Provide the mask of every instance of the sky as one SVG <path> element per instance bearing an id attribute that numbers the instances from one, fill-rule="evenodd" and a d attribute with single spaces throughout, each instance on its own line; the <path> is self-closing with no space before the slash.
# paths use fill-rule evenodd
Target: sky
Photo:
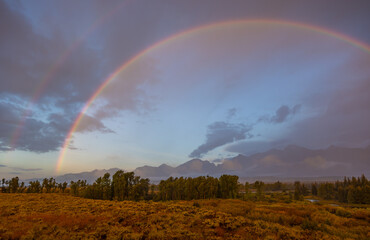
<path id="1" fill-rule="evenodd" d="M 365 147 L 370 145 L 370 1 L 313 0 L 309 1 L 263 1 L 160 1 L 83 1 L 8 1 L 0 0 L 0 177 L 8 178 L 18 176 L 23 179 L 117 167 L 128 171 L 144 165 L 158 166 L 163 163 L 176 166 L 193 158 L 215 161 L 241 154 L 248 155 L 274 148 L 280 149 L 292 144 L 314 149 L 326 148 L 332 145 L 347 147 Z"/>

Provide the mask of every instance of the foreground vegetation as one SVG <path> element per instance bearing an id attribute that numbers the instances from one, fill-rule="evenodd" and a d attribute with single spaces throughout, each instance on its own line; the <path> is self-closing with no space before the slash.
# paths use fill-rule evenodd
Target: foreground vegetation
<path id="1" fill-rule="evenodd" d="M 0 239 L 116 239 L 370 239 L 370 210 L 368 204 L 362 208 L 345 208 L 299 201 L 294 201 L 290 203 L 276 203 L 244 201 L 233 199 L 223 199 L 157 202 L 149 201 L 110 201 L 86 199 L 64 194 L 51 193 L 47 194 L 0 194 Z"/>
<path id="2" fill-rule="evenodd" d="M 260 182 L 240 184 L 237 176 L 223 175 L 218 178 L 207 176 L 192 178 L 170 178 L 161 181 L 158 185 L 150 184 L 149 179 L 143 179 L 130 172 L 118 171 L 111 177 L 108 173 L 98 179 L 91 185 L 82 180 L 69 183 L 56 183 L 53 178 L 30 182 L 27 186 L 16 177 L 9 180 L 2 179 L 0 198 L 0 239 L 131 239 L 370 239 L 370 183 L 365 176 L 357 178 L 344 178 L 344 181 L 303 184 L 299 182 L 291 183 L 266 183 Z M 320 202 L 313 203 L 304 200 L 313 198 Z"/>

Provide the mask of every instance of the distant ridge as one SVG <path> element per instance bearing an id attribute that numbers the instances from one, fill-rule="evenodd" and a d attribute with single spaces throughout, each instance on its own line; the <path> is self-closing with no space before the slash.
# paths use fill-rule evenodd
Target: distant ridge
<path id="1" fill-rule="evenodd" d="M 258 180 L 268 182 L 279 181 L 293 181 L 297 180 L 308 181 L 322 180 L 323 181 L 333 181 L 341 179 L 345 176 L 359 176 L 363 174 L 370 177 L 370 146 L 363 148 L 348 148 L 331 146 L 325 149 L 314 150 L 294 145 L 290 145 L 281 150 L 274 149 L 261 153 L 245 156 L 240 154 L 232 158 L 224 159 L 222 163 L 217 165 L 206 160 L 196 159 L 192 159 L 176 167 L 163 164 L 157 167 L 151 166 L 138 167 L 134 171 L 136 175 L 149 179 L 155 183 L 171 176 L 178 177 L 182 176 L 186 177 L 207 176 L 219 176 L 223 174 L 229 174 L 238 175 L 241 181 L 247 181 L 251 182 Z M 55 177 L 57 182 L 85 180 L 89 183 L 93 183 L 97 178 L 103 175 L 107 172 L 113 175 L 120 168 L 112 168 L 107 170 L 96 170 L 89 172 L 75 173 L 67 174 Z M 25 182 L 31 181 L 37 179 L 29 179 Z"/>
<path id="2" fill-rule="evenodd" d="M 112 169 L 104 170 L 106 169 L 99 170 L 97 169 L 89 172 L 73 173 L 66 174 L 54 177 L 56 181 L 56 182 L 60 183 L 65 182 L 70 183 L 71 181 L 86 180 L 89 184 L 93 183 L 96 179 L 102 176 L 106 173 L 110 173 L 112 175 L 119 170 L 121 170 L 118 168 L 110 168 Z M 31 181 L 35 181 L 37 180 L 41 181 L 43 180 L 39 178 L 36 178 L 32 179 L 28 179 L 24 180 L 27 184 Z"/>
<path id="3" fill-rule="evenodd" d="M 232 158 L 224 159 L 222 163 L 217 165 L 208 161 L 199 159 L 193 159 L 176 167 L 171 167 L 166 165 L 166 171 L 163 170 L 163 165 L 156 167 L 145 166 L 136 169 L 135 173 L 141 177 L 156 178 L 166 178 L 170 176 L 194 176 L 207 175 L 218 176 L 222 174 L 235 174 L 242 178 L 266 178 L 271 177 L 275 179 L 292 179 L 325 177 L 324 178 L 332 177 L 335 179 L 344 176 L 358 176 L 362 174 L 370 176 L 370 146 L 365 148 L 348 148 L 331 146 L 325 149 L 314 150 L 294 145 L 289 145 L 282 150 L 274 149 L 261 153 L 254 154 L 250 156 L 245 156 L 240 154 Z"/>

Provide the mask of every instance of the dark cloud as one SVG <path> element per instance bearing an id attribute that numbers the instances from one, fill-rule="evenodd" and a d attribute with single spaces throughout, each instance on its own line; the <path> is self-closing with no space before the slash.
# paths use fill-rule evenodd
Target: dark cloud
<path id="1" fill-rule="evenodd" d="M 270 121 L 276 123 L 281 123 L 287 120 L 288 117 L 293 115 L 295 114 L 300 110 L 301 106 L 302 105 L 298 104 L 291 108 L 285 105 L 282 106 L 276 111 L 275 116 L 272 117 Z"/>
<path id="2" fill-rule="evenodd" d="M 44 120 L 39 120 L 31 116 L 30 117 L 26 117 L 23 123 L 21 122 L 22 114 L 25 110 L 12 103 L 0 102 L 0 151 L 7 151 L 15 149 L 26 151 L 38 152 L 39 153 L 53 151 L 57 151 L 62 145 L 69 129 L 72 123 L 71 118 L 67 117 L 62 114 L 51 114 Z M 83 128 L 78 131 L 85 132 L 90 131 L 113 132 L 105 127 L 104 124 L 92 117 L 86 117 L 87 121 L 83 121 L 81 125 Z M 21 128 L 19 128 L 19 123 L 21 123 Z"/>
<path id="3" fill-rule="evenodd" d="M 300 111 L 301 107 L 301 104 L 297 104 L 291 108 L 285 105 L 283 105 L 277 109 L 275 115 L 271 116 L 272 117 L 266 116 L 264 116 L 259 119 L 259 121 L 274 123 L 282 123 L 286 121 L 291 117 Z"/>
<path id="4" fill-rule="evenodd" d="M 60 132 L 54 125 L 59 125 L 53 121 L 49 123 L 29 117 L 25 119 L 21 128 L 17 128 L 18 124 L 22 115 L 21 109 L 12 104 L 7 104 L 3 102 L 0 102 L 0 147 L 2 151 L 11 150 L 13 149 L 13 144 L 17 144 L 16 149 L 28 151 L 40 152 L 44 152 L 56 150 L 62 144 L 64 137 L 64 132 Z M 22 131 L 22 134 L 18 134 L 19 131 Z"/>
<path id="5" fill-rule="evenodd" d="M 66 131 L 66 125 L 62 126 L 57 123 L 59 122 L 52 121 L 48 122 L 39 120 L 32 118 L 27 118 L 21 130 L 21 133 L 16 140 L 14 147 L 19 150 L 39 152 L 57 151 L 61 145 L 62 146 L 65 137 Z M 16 130 L 16 125 L 12 127 Z M 65 129 L 62 131 L 59 129 Z"/>
<path id="6" fill-rule="evenodd" d="M 224 122 L 214 122 L 208 126 L 206 138 L 206 142 L 200 146 L 191 153 L 190 153 L 189 157 L 193 158 L 200 157 L 205 154 L 214 149 L 223 145 L 247 138 L 251 138 L 253 136 L 249 133 L 252 129 L 252 127 L 246 125 L 241 123 L 235 124 Z"/>
<path id="7" fill-rule="evenodd" d="M 13 149 L 11 147 L 3 146 L 3 144 L 4 143 L 0 142 L 0 152 L 10 151 Z"/>

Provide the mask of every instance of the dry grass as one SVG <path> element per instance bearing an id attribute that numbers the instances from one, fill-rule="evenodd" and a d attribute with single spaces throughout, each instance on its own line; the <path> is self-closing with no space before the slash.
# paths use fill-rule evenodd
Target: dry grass
<path id="1" fill-rule="evenodd" d="M 217 199 L 211 200 L 156 202 L 132 202 L 128 201 L 120 202 L 84 199 L 61 194 L 0 194 L 0 239 L 144 239 L 370 239 L 370 209 L 345 208 L 301 202 L 287 203 L 256 203 L 237 200 L 223 200 Z"/>

